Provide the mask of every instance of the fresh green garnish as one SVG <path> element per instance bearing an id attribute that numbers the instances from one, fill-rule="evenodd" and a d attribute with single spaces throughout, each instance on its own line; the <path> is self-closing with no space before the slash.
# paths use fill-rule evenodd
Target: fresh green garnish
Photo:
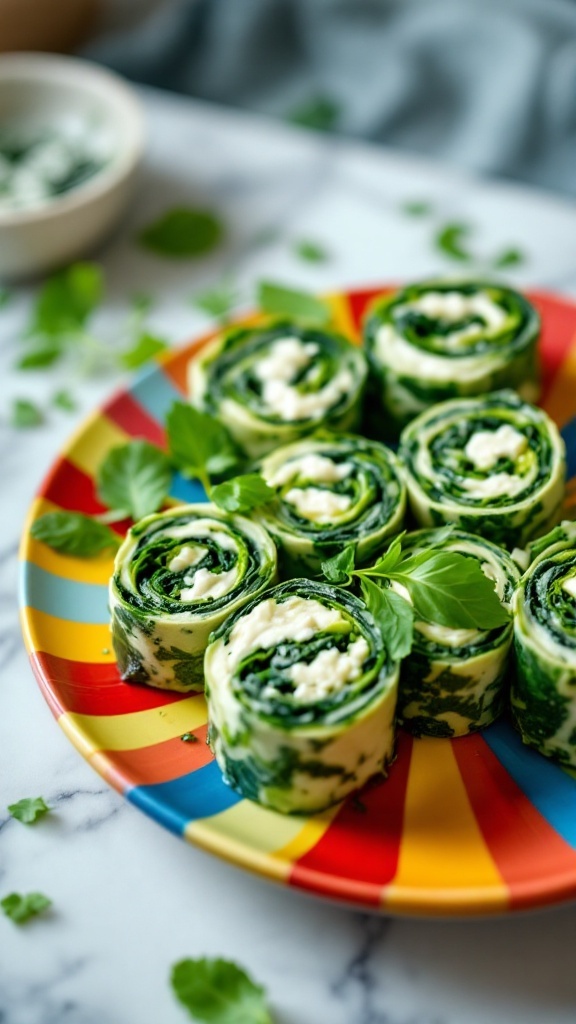
<path id="1" fill-rule="evenodd" d="M 10 301 L 11 297 L 11 293 L 5 288 L 0 288 L 0 309 L 6 306 Z"/>
<path id="2" fill-rule="evenodd" d="M 130 348 L 121 353 L 119 357 L 120 362 L 123 367 L 128 370 L 134 370 L 139 368 L 159 354 L 168 350 L 169 346 L 165 341 L 145 331 L 138 334 Z"/>
<path id="3" fill-rule="evenodd" d="M 340 105 L 329 97 L 320 95 L 310 99 L 294 109 L 288 116 L 288 121 L 296 125 L 319 131 L 330 131 L 336 128 L 341 118 L 342 110 Z"/>
<path id="4" fill-rule="evenodd" d="M 225 427 L 209 414 L 198 410 L 185 403 L 175 402 L 169 411 L 166 422 L 169 450 L 177 466 L 186 477 L 200 479 L 208 493 L 210 489 L 210 476 L 224 473 L 237 464 L 238 456 L 233 443 Z"/>
<path id="5" fill-rule="evenodd" d="M 301 259 L 306 262 L 315 263 L 321 263 L 326 262 L 329 258 L 327 251 L 322 245 L 313 241 L 304 239 L 294 243 L 294 253 Z"/>
<path id="6" fill-rule="evenodd" d="M 138 520 L 157 511 L 164 501 L 169 489 L 171 480 L 171 467 L 167 455 L 154 445 L 144 440 L 138 439 L 112 449 L 99 467 L 96 475 L 98 495 L 101 501 L 121 517 L 127 517 Z"/>
<path id="7" fill-rule="evenodd" d="M 469 262 L 474 258 L 465 244 L 471 232 L 470 225 L 463 223 L 450 223 L 441 227 L 435 237 L 435 243 L 437 248 L 446 256 L 453 260 L 464 262 Z"/>
<path id="8" fill-rule="evenodd" d="M 177 998 L 195 1019 L 210 1024 L 274 1024 L 266 1005 L 264 988 L 253 981 L 247 973 L 233 962 L 222 959 L 186 959 L 174 964 L 171 975 L 171 984 Z"/>
<path id="9" fill-rule="evenodd" d="M 433 211 L 433 207 L 430 202 L 423 200 L 407 200 L 402 203 L 401 208 L 402 212 L 411 217 L 424 217 L 430 215 Z"/>
<path id="10" fill-rule="evenodd" d="M 370 568 L 354 569 L 354 548 L 351 544 L 336 556 L 324 562 L 322 566 L 325 577 L 335 584 L 349 584 L 354 577 L 359 578 L 365 602 L 378 622 L 392 657 L 403 657 L 411 650 L 414 619 L 454 628 L 492 629 L 505 625 L 509 620 L 510 614 L 501 604 L 493 583 L 483 572 L 478 561 L 456 552 L 428 550 L 404 557 L 402 550 L 403 534 L 394 539 L 382 557 Z M 409 601 L 389 588 L 392 581 L 405 588 L 409 596 Z"/>
<path id="11" fill-rule="evenodd" d="M 219 507 L 230 512 L 245 512 L 263 504 L 270 502 L 275 496 L 275 492 L 266 482 L 263 477 L 256 473 L 248 473 L 230 479 L 211 488 L 210 497 Z"/>
<path id="12" fill-rule="evenodd" d="M 49 367 L 61 358 L 71 346 L 83 346 L 86 342 L 86 327 L 89 317 L 101 301 L 103 292 L 103 276 L 101 268 L 96 263 L 80 262 L 72 265 L 48 279 L 42 287 L 37 297 L 29 324 L 24 335 L 26 351 L 16 364 L 20 369 L 36 369 Z"/>
<path id="13" fill-rule="evenodd" d="M 188 743 L 197 743 L 198 739 L 193 732 L 186 732 L 180 736 L 181 741 Z"/>
<path id="14" fill-rule="evenodd" d="M 11 816 L 22 823 L 28 825 L 34 823 L 45 815 L 50 812 L 51 808 L 47 805 L 42 797 L 37 798 L 24 798 L 17 802 L 8 806 L 8 811 Z"/>
<path id="15" fill-rule="evenodd" d="M 224 233 L 224 226 L 219 216 L 214 211 L 185 207 L 180 207 L 169 210 L 142 231 L 137 238 L 143 247 L 163 256 L 178 259 L 202 256 L 214 250 L 222 240 Z"/>
<path id="16" fill-rule="evenodd" d="M 74 412 L 77 408 L 76 403 L 69 391 L 62 389 L 54 394 L 52 398 L 52 405 L 66 412 Z"/>
<path id="17" fill-rule="evenodd" d="M 263 281 L 258 285 L 258 302 L 262 310 L 270 315 L 285 316 L 313 325 L 320 326 L 326 325 L 331 320 L 331 311 L 327 304 L 309 293 L 285 287 L 281 285 Z"/>
<path id="18" fill-rule="evenodd" d="M 493 261 L 493 267 L 497 269 L 502 269 L 520 265 L 525 262 L 526 256 L 519 248 L 511 247 L 502 251 Z"/>
<path id="19" fill-rule="evenodd" d="M 0 900 L 0 905 L 5 915 L 18 924 L 24 924 L 31 918 L 43 912 L 52 905 L 52 901 L 42 893 L 34 892 L 25 894 L 12 893 Z"/>
<path id="20" fill-rule="evenodd" d="M 119 538 L 109 526 L 81 513 L 61 511 L 48 513 L 35 520 L 30 531 L 33 538 L 46 544 L 60 553 L 78 557 L 92 557 L 109 548 L 117 548 L 120 542 Z"/>
<path id="21" fill-rule="evenodd" d="M 13 400 L 10 412 L 10 424 L 17 429 L 35 427 L 44 422 L 44 416 L 40 407 L 30 400 L 18 398 Z"/>
<path id="22" fill-rule="evenodd" d="M 196 295 L 191 298 L 192 305 L 212 317 L 223 322 L 227 321 L 233 308 L 237 305 L 239 298 L 238 291 L 235 285 L 226 279 L 219 284 Z"/>

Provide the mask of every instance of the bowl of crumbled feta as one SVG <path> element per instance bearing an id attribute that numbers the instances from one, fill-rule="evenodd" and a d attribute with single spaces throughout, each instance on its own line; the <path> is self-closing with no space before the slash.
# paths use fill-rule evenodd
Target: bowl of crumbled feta
<path id="1" fill-rule="evenodd" d="M 143 115 L 134 92 L 121 78 L 104 69 L 83 60 L 47 54 L 10 54 L 0 57 L 0 278 L 19 278 L 49 270 L 91 251 L 111 230 L 129 201 L 143 150 L 144 138 Z"/>

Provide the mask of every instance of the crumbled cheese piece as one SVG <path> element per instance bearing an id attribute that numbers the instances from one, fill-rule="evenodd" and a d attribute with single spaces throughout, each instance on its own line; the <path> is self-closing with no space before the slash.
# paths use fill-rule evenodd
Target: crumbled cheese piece
<path id="1" fill-rule="evenodd" d="M 512 498 L 516 497 L 525 487 L 525 480 L 521 477 L 502 472 L 480 480 L 474 479 L 467 479 L 462 481 L 462 485 L 471 497 L 480 499 L 489 498 L 497 498 L 505 496 Z"/>
<path id="2" fill-rule="evenodd" d="M 325 489 L 309 487 L 307 488 L 293 488 L 284 495 L 284 500 L 295 507 L 299 515 L 320 524 L 329 523 L 336 517 L 349 509 L 352 502 L 351 497 L 341 494 L 337 494 Z"/>
<path id="3" fill-rule="evenodd" d="M 360 637 L 343 652 L 334 647 L 322 650 L 311 662 L 294 664 L 286 673 L 295 685 L 293 696 L 298 701 L 307 702 L 320 700 L 342 690 L 346 684 L 357 679 L 361 675 L 363 666 L 369 654 L 369 647 L 364 637 Z"/>
<path id="4" fill-rule="evenodd" d="M 334 483 L 345 479 L 353 470 L 353 465 L 347 462 L 337 463 L 330 458 L 314 453 L 310 453 L 288 461 L 271 476 L 267 478 L 268 484 L 273 487 L 281 487 L 299 475 L 304 479 L 320 483 Z"/>
<path id="5" fill-rule="evenodd" d="M 527 438 L 508 424 L 504 424 L 495 431 L 479 431 L 473 434 L 468 441 L 464 450 L 467 459 L 472 462 L 477 469 L 484 470 L 489 470 L 503 457 L 515 460 L 525 451 L 528 445 Z"/>
<path id="6" fill-rule="evenodd" d="M 180 593 L 180 601 L 186 603 L 209 598 L 216 599 L 225 595 L 231 591 L 237 583 L 238 575 L 238 568 L 236 566 L 228 571 L 217 573 L 212 572 L 208 569 L 202 568 L 195 573 L 192 586 L 182 589 Z"/>
<path id="7" fill-rule="evenodd" d="M 304 642 L 312 638 L 316 633 L 338 626 L 349 628 L 349 624 L 337 609 L 328 608 L 316 600 L 293 596 L 278 604 L 273 597 L 262 601 L 249 612 L 238 620 L 231 631 L 227 647 L 228 656 L 234 664 L 243 657 L 254 650 L 274 647 L 284 641 L 293 640 L 299 642 Z"/>
<path id="8" fill-rule="evenodd" d="M 172 559 L 168 564 L 168 568 L 170 572 L 179 572 L 196 564 L 204 557 L 208 549 L 206 547 L 198 546 L 193 547 L 185 545 Z"/>

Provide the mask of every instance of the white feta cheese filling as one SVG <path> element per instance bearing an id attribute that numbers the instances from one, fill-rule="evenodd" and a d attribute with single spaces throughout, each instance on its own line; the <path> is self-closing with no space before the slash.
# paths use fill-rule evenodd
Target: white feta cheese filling
<path id="1" fill-rule="evenodd" d="M 563 581 L 562 585 L 562 589 L 572 598 L 576 598 L 576 576 L 572 576 Z"/>
<path id="2" fill-rule="evenodd" d="M 528 448 L 528 439 L 521 433 L 508 424 L 504 424 L 494 431 L 477 431 L 469 439 L 464 450 L 467 459 L 474 464 L 475 468 L 482 470 L 490 470 L 500 458 L 508 458 L 514 461 Z"/>
<path id="3" fill-rule="evenodd" d="M 168 564 L 168 568 L 170 572 L 180 572 L 187 568 L 192 567 L 202 560 L 208 550 L 207 548 L 199 545 L 193 547 L 185 545 L 172 559 Z"/>
<path id="4" fill-rule="evenodd" d="M 360 637 L 343 652 L 333 648 L 322 650 L 311 662 L 294 664 L 286 673 L 295 685 L 293 695 L 296 700 L 304 703 L 321 700 L 340 691 L 350 682 L 355 680 L 361 676 L 364 664 L 369 654 L 369 647 L 364 637 Z"/>
<path id="5" fill-rule="evenodd" d="M 462 488 L 473 498 L 481 500 L 486 498 L 491 499 L 503 497 L 515 498 L 527 487 L 527 479 L 522 477 L 503 472 L 481 479 L 462 479 Z"/>
<path id="6" fill-rule="evenodd" d="M 161 531 L 161 535 L 171 538 L 187 540 L 196 537 L 203 538 L 210 537 L 221 549 L 237 551 L 238 547 L 236 539 L 222 528 L 222 524 L 207 518 L 202 518 L 194 521 L 173 526 Z"/>
<path id="7" fill-rule="evenodd" d="M 352 498 L 346 495 L 334 493 L 326 489 L 309 487 L 305 488 L 293 488 L 284 495 L 284 500 L 295 507 L 299 515 L 307 519 L 320 524 L 330 523 L 335 518 L 348 511 L 352 503 Z"/>
<path id="8" fill-rule="evenodd" d="M 265 384 L 271 380 L 289 382 L 300 371 L 311 364 L 312 358 L 318 351 L 318 346 L 314 343 L 305 343 L 295 337 L 278 338 L 271 344 L 268 354 L 257 363 L 254 368 L 255 375 Z"/>
<path id="9" fill-rule="evenodd" d="M 289 461 L 282 466 L 273 474 L 267 478 L 267 483 L 273 487 L 281 487 L 297 477 L 320 483 L 336 483 L 346 478 L 353 470 L 353 464 L 344 462 L 339 464 L 327 457 L 315 453 L 311 453 Z"/>
<path id="10" fill-rule="evenodd" d="M 182 589 L 180 593 L 180 602 L 187 603 L 210 599 L 214 600 L 232 592 L 238 581 L 238 567 L 236 566 L 228 571 L 216 573 L 204 568 L 197 570 L 191 581 L 185 578 L 185 582 L 192 582 L 191 586 Z"/>
<path id="11" fill-rule="evenodd" d="M 436 624 L 429 623 L 421 621 L 416 621 L 415 627 L 421 635 L 431 642 L 444 646 L 456 648 L 467 646 L 475 642 L 481 634 L 479 630 L 462 628 L 458 629 Z"/>
<path id="12" fill-rule="evenodd" d="M 470 316 L 479 316 L 490 331 L 499 331 L 508 318 L 506 312 L 488 296 L 479 292 L 468 296 L 456 291 L 451 292 L 429 292 L 396 309 L 398 315 L 413 310 L 421 312 L 429 318 L 451 322 L 457 322 Z M 469 325 L 468 327 L 451 333 L 447 339 L 448 343 L 460 340 L 465 337 L 478 332 L 478 325 Z"/>
<path id="13" fill-rule="evenodd" d="M 225 648 L 228 661 L 228 671 L 233 672 L 236 664 L 244 657 L 255 650 L 275 647 L 284 641 L 304 642 L 312 638 L 316 633 L 331 629 L 341 632 L 349 632 L 350 624 L 337 609 L 328 608 L 316 600 L 294 596 L 278 604 L 274 598 L 265 599 L 237 621 L 232 630 Z"/>
<path id="14" fill-rule="evenodd" d="M 299 372 L 312 365 L 313 357 L 318 353 L 318 345 L 311 343 L 305 343 L 294 337 L 276 339 L 271 346 L 268 354 L 255 367 L 254 372 L 262 383 L 261 399 L 264 405 L 271 413 L 286 421 L 321 418 L 329 409 L 340 401 L 343 395 L 353 387 L 353 376 L 345 366 L 322 388 L 317 391 L 303 392 L 290 383 Z"/>

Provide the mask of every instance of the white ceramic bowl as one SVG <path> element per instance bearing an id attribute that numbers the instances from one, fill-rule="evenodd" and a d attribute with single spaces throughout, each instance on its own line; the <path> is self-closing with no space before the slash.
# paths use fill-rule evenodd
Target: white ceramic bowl
<path id="1" fill-rule="evenodd" d="M 87 253 L 110 232 L 130 197 L 144 145 L 144 122 L 140 105 L 133 91 L 116 75 L 98 66 L 79 59 L 45 54 L 9 54 L 0 56 L 0 124 L 30 120 L 54 127 L 64 119 L 86 119 L 87 125 L 98 124 L 111 142 L 111 156 L 104 166 L 83 183 L 34 207 L 0 212 L 0 277 L 9 279 L 28 276 L 58 267 Z"/>

